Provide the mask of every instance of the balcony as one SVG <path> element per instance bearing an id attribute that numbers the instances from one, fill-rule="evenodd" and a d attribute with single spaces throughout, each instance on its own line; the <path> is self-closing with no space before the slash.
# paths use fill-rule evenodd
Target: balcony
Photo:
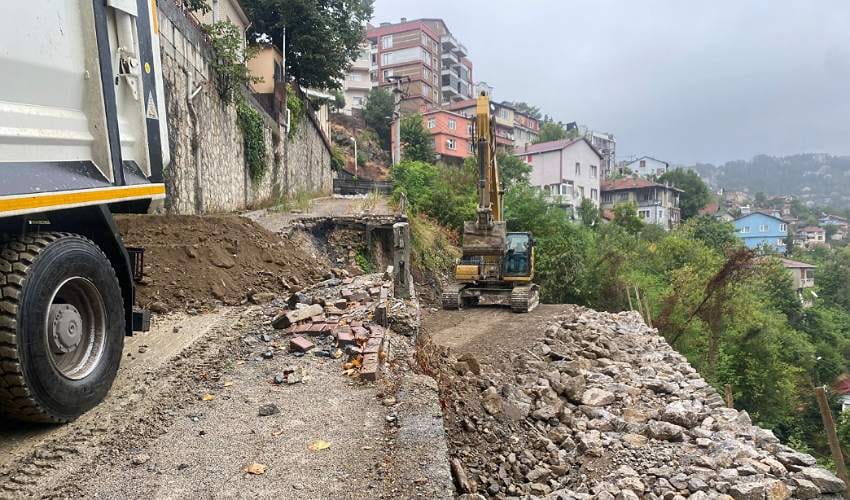
<path id="1" fill-rule="evenodd" d="M 452 51 L 458 48 L 458 43 L 454 36 L 450 35 L 443 35 L 441 38 L 441 43 L 443 51 Z"/>
<path id="2" fill-rule="evenodd" d="M 462 58 L 467 56 L 468 52 L 466 48 L 463 44 L 459 43 L 458 42 L 457 49 L 458 55 Z"/>
<path id="3" fill-rule="evenodd" d="M 451 67 L 455 65 L 459 65 L 460 61 L 453 52 L 443 50 L 442 54 L 441 59 L 443 67 Z"/>

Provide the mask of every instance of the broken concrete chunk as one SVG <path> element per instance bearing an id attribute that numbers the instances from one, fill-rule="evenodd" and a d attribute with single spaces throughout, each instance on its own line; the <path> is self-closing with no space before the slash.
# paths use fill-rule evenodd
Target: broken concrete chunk
<path id="1" fill-rule="evenodd" d="M 314 304 L 304 308 L 279 314 L 272 321 L 272 326 L 277 329 L 284 329 L 294 324 L 312 317 L 321 315 L 323 312 L 323 308 L 319 305 Z"/>

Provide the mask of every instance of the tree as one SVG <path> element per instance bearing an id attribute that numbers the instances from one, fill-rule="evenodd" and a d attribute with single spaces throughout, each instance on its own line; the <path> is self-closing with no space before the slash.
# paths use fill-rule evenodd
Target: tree
<path id="1" fill-rule="evenodd" d="M 394 100 L 392 94 L 384 88 L 374 88 L 369 93 L 363 108 L 363 114 L 366 125 L 374 130 L 379 138 L 384 149 L 390 150 L 392 120 L 394 109 Z"/>
<path id="2" fill-rule="evenodd" d="M 559 122 L 547 121 L 541 125 L 539 134 L 538 135 L 534 142 L 535 144 L 566 139 L 567 137 L 567 132 L 565 126 Z"/>
<path id="3" fill-rule="evenodd" d="M 596 227 L 600 221 L 600 214 L 599 210 L 593 202 L 589 198 L 584 198 L 581 203 L 578 209 L 578 216 L 584 226 L 591 227 Z"/>
<path id="4" fill-rule="evenodd" d="M 636 205 L 633 203 L 622 203 L 615 206 L 613 210 L 614 214 L 613 223 L 621 227 L 631 234 L 638 234 L 642 229 L 644 224 L 637 215 Z"/>
<path id="5" fill-rule="evenodd" d="M 331 103 L 331 105 L 336 112 L 338 112 L 343 109 L 344 109 L 346 105 L 346 101 L 344 92 L 340 89 L 334 89 L 331 93 L 333 96 L 333 100 Z"/>
<path id="6" fill-rule="evenodd" d="M 685 191 L 680 196 L 681 219 L 685 220 L 697 215 L 702 208 L 710 201 L 711 197 L 710 192 L 707 186 L 695 171 L 679 167 L 673 170 L 665 172 L 659 179 L 660 183 L 668 182 L 674 186 Z"/>
<path id="7" fill-rule="evenodd" d="M 767 197 L 765 193 L 760 191 L 755 194 L 754 199 L 755 206 L 761 208 L 765 208 L 767 205 Z"/>
<path id="8" fill-rule="evenodd" d="M 425 128 L 423 124 L 423 116 L 418 113 L 403 117 L 400 124 L 401 144 L 403 149 L 402 156 L 402 160 L 424 162 L 429 163 L 434 161 L 435 157 L 434 144 L 432 136 Z"/>
<path id="9" fill-rule="evenodd" d="M 541 110 L 536 106 L 531 105 L 525 102 L 512 102 L 511 105 L 515 110 L 527 115 L 537 120 L 542 120 L 542 115 Z"/>
<path id="10" fill-rule="evenodd" d="M 513 186 L 520 183 L 528 183 L 532 167 L 518 157 L 510 154 L 499 151 L 497 154 L 497 163 L 499 167 L 500 179 L 503 189 L 507 190 Z"/>
<path id="11" fill-rule="evenodd" d="M 366 23 L 371 19 L 373 12 L 373 0 L 242 0 L 242 5 L 253 22 L 254 32 L 269 34 L 279 49 L 285 29 L 286 39 L 285 56 L 286 74 L 292 76 L 299 85 L 307 87 L 335 89 L 340 87 L 343 79 L 361 50 Z"/>

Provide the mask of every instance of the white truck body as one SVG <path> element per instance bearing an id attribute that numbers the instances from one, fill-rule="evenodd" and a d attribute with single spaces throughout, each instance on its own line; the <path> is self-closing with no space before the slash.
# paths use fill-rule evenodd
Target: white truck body
<path id="1" fill-rule="evenodd" d="M 39 0 L 23 2 L 4 2 L 0 9 L 0 74 L 4 75 L 0 88 L 0 217 L 51 210 L 71 205 L 163 198 L 162 169 L 169 161 L 163 87 L 161 79 L 157 21 L 154 0 Z"/>

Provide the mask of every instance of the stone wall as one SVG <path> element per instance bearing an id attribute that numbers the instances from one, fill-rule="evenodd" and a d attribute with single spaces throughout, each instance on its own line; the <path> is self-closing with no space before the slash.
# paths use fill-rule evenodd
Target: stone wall
<path id="1" fill-rule="evenodd" d="M 159 17 L 162 69 L 165 88 L 171 163 L 163 172 L 168 194 L 165 205 L 169 212 L 183 214 L 228 212 L 272 205 L 284 195 L 299 192 L 331 192 L 332 180 L 330 143 L 318 126 L 317 118 L 309 111 L 291 139 L 287 138 L 286 130 L 273 120 L 246 89 L 243 94 L 247 101 L 261 112 L 264 119 L 268 170 L 260 181 L 251 181 L 244 156 L 243 135 L 236 121 L 236 106 L 222 102 L 213 80 L 209 65 L 212 53 L 198 25 L 171 0 L 159 0 Z"/>

